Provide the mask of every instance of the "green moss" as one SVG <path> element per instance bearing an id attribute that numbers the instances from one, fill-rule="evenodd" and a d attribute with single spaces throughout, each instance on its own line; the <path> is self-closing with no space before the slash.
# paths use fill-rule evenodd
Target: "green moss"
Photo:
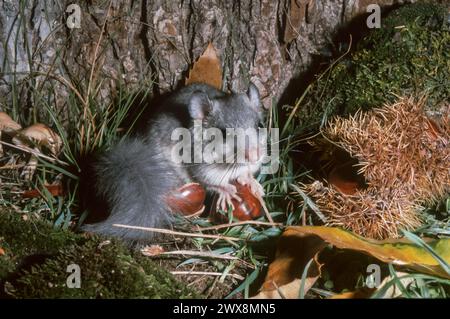
<path id="1" fill-rule="evenodd" d="M 104 241 L 96 236 L 88 238 L 68 231 L 56 230 L 44 222 L 32 220 L 24 221 L 18 214 L 7 212 L 0 212 L 0 245 L 6 253 L 0 257 L 0 280 L 4 290 L 0 294 L 5 294 L 10 297 L 23 298 L 191 298 L 196 296 L 182 284 L 176 281 L 168 272 L 137 253 L 131 251 L 118 242 L 113 241 L 107 244 L 100 244 Z M 67 271 L 67 267 L 72 264 L 80 266 L 81 282 L 81 288 L 68 288 L 66 282 L 71 273 Z"/>
<path id="2" fill-rule="evenodd" d="M 348 58 L 344 58 L 312 85 L 311 89 L 302 103 L 298 117 L 301 122 L 315 125 L 321 122 L 324 115 L 346 115 L 360 109 L 366 110 L 375 107 L 381 106 L 385 103 L 395 101 L 397 95 L 425 94 L 429 96 L 428 103 L 430 107 L 438 107 L 439 103 L 448 100 L 450 96 L 450 30 L 447 20 L 447 10 L 444 6 L 427 3 L 417 3 L 402 7 L 393 11 L 381 20 L 382 25 L 380 29 L 373 30 L 360 42 Z"/>
<path id="3" fill-rule="evenodd" d="M 49 255 L 57 253 L 60 249 L 75 244 L 77 236 L 60 230 L 53 229 L 41 221 L 32 220 L 26 221 L 18 214 L 4 210 L 0 210 L 0 247 L 5 251 L 5 255 L 0 256 L 0 278 L 4 278 L 10 273 L 14 271 L 16 266 L 22 263 L 27 256 L 35 256 L 49 254 Z"/>

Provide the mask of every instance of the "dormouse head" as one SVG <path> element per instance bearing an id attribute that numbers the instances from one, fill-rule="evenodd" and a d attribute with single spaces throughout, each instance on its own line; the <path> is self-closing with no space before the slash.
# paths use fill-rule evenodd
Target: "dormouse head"
<path id="1" fill-rule="evenodd" d="M 235 93 L 220 95 L 212 97 L 206 92 L 202 91 L 197 91 L 192 94 L 189 105 L 189 110 L 190 114 L 193 119 L 202 120 L 205 127 L 215 127 L 219 128 L 234 127 L 258 127 L 263 120 L 264 110 L 261 104 L 258 88 L 251 82 L 246 93 Z"/>
<path id="2" fill-rule="evenodd" d="M 256 86 L 251 82 L 246 93 L 235 93 L 219 95 L 210 94 L 204 91 L 199 91 L 193 92 L 188 106 L 190 115 L 198 129 L 200 124 L 203 131 L 202 136 L 202 147 L 205 161 L 208 162 L 231 164 L 235 166 L 244 166 L 253 165 L 259 168 L 265 151 L 266 137 L 263 133 L 264 123 L 264 109 L 260 100 L 259 92 Z"/>

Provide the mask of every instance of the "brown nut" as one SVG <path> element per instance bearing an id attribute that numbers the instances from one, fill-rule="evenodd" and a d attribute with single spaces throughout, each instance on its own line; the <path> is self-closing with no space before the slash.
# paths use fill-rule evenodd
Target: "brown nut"
<path id="1" fill-rule="evenodd" d="M 239 184 L 237 182 L 232 184 L 236 186 L 237 191 L 237 195 L 243 200 L 239 202 L 235 199 L 232 199 L 234 209 L 232 213 L 235 218 L 240 221 L 244 221 L 253 220 L 258 218 L 263 215 L 263 210 L 260 202 L 253 194 L 248 186 Z M 216 203 L 214 200 L 211 210 L 211 216 L 214 221 L 223 223 L 227 221 L 225 217 L 217 212 L 216 207 Z"/>
<path id="2" fill-rule="evenodd" d="M 176 190 L 169 193 L 165 198 L 166 203 L 174 213 L 179 213 L 186 216 L 192 215 L 199 212 L 203 209 L 206 195 L 205 189 L 201 185 L 197 183 L 190 183 L 182 186 Z"/>
<path id="3" fill-rule="evenodd" d="M 260 202 L 253 194 L 248 186 L 239 184 L 240 183 L 235 183 L 237 190 L 238 196 L 242 199 L 241 203 L 234 199 L 232 201 L 234 206 L 233 215 L 236 218 L 241 221 L 252 220 L 258 218 L 262 215 L 262 207 Z"/>
<path id="4" fill-rule="evenodd" d="M 366 188 L 366 183 L 362 175 L 359 175 L 353 161 L 348 161 L 341 163 L 336 163 L 332 168 L 328 176 L 327 180 L 329 184 L 334 186 L 337 190 L 343 194 L 348 195 L 353 195 L 358 191 L 362 190 Z"/>

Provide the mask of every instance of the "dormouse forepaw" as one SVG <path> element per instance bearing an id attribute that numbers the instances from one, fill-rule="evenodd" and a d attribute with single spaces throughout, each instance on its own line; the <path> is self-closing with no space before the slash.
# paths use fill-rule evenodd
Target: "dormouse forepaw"
<path id="1" fill-rule="evenodd" d="M 216 190 L 219 196 L 217 201 L 217 205 L 216 208 L 225 211 L 227 211 L 229 206 L 230 207 L 234 210 L 234 208 L 233 199 L 239 202 L 243 200 L 237 195 L 237 189 L 234 185 L 228 184 L 229 185 L 217 187 Z"/>

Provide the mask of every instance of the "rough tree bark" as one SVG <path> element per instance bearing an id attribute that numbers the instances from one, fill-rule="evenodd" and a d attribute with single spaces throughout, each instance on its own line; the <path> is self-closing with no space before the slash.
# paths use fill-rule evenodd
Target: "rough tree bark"
<path id="1" fill-rule="evenodd" d="M 321 55 L 328 49 L 335 33 L 359 13 L 366 12 L 367 4 L 376 3 L 386 6 L 407 2 L 407 0 L 244 0 L 232 1 L 210 0 L 206 1 L 194 0 L 152 0 L 96 1 L 80 2 L 81 14 L 81 27 L 77 29 L 67 29 L 65 9 L 72 1 L 14 1 L 0 0 L 0 7 L 0 91 L 0 108 L 9 109 L 12 89 L 27 92 L 31 86 L 35 89 L 45 77 L 32 77 L 35 81 L 30 86 L 30 77 L 25 74 L 16 77 L 10 72 L 42 72 L 70 79 L 86 92 L 92 64 L 96 65 L 93 78 L 105 80 L 100 94 L 105 100 L 110 96 L 119 78 L 131 87 L 147 85 L 152 77 L 157 82 L 153 93 L 163 93 L 181 85 L 189 67 L 202 52 L 210 41 L 214 44 L 223 62 L 225 89 L 243 90 L 250 79 L 259 87 L 265 106 L 278 100 L 289 83 L 307 69 L 314 55 Z M 56 105 L 63 106 L 67 97 L 67 87 L 61 84 L 57 89 Z M 25 93 L 19 96 L 23 105 L 39 101 L 27 101 L 31 96 Z M 104 19 L 108 20 L 102 34 Z M 100 46 L 96 55 L 97 42 Z"/>

